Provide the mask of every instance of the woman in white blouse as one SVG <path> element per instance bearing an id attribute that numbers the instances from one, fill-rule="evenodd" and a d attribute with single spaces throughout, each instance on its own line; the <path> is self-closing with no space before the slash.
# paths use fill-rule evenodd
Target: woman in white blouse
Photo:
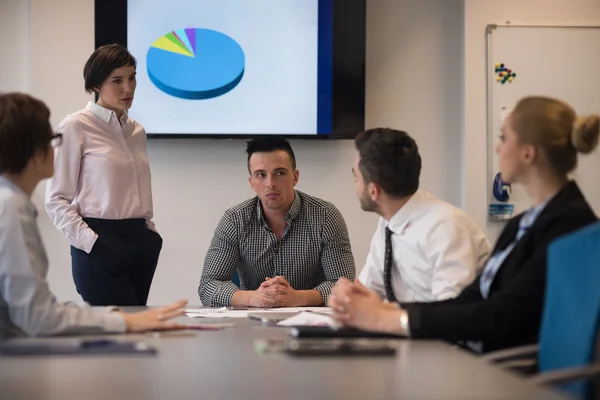
<path id="1" fill-rule="evenodd" d="M 136 87 L 136 60 L 123 46 L 113 44 L 100 47 L 91 55 L 84 67 L 85 88 L 88 93 L 95 92 L 96 102 L 89 102 L 84 109 L 66 116 L 56 130 L 63 135 L 63 145 L 57 149 L 55 157 L 55 174 L 48 183 L 46 194 L 46 210 L 53 222 L 71 244 L 72 272 L 77 290 L 84 300 L 92 305 L 113 305 L 126 306 L 145 305 L 162 246 L 162 240 L 152 221 L 153 213 L 150 170 L 146 150 L 146 132 L 140 124 L 128 117 L 127 110 L 131 107 Z"/>

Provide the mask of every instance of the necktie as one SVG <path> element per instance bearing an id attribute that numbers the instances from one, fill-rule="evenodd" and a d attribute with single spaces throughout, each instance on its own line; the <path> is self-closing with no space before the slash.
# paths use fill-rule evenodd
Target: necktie
<path id="1" fill-rule="evenodd" d="M 392 277 L 393 257 L 391 237 L 393 233 L 390 229 L 386 227 L 385 234 L 386 232 L 385 241 L 385 249 L 384 272 L 384 285 L 386 296 L 389 302 L 395 302 L 396 300 L 395 296 L 393 292 L 392 283 Z"/>

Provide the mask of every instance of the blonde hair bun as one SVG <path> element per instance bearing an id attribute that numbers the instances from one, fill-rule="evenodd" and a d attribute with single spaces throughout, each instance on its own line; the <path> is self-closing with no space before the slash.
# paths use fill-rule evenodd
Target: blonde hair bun
<path id="1" fill-rule="evenodd" d="M 591 153 L 597 146 L 600 133 L 600 116 L 594 114 L 592 115 L 577 118 L 572 131 L 571 141 L 574 148 L 581 153 Z"/>

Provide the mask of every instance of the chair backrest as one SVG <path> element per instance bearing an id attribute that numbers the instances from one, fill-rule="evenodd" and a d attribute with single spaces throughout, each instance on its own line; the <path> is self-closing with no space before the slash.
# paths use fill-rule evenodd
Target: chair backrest
<path id="1" fill-rule="evenodd" d="M 232 277 L 231 281 L 239 287 L 241 287 L 240 284 L 240 278 L 238 273 L 237 270 L 234 273 L 233 277 Z"/>
<path id="2" fill-rule="evenodd" d="M 600 299 L 600 221 L 557 239 L 549 246 L 547 258 L 547 277 L 544 309 L 540 333 L 539 364 L 540 372 L 589 365 L 595 358 L 594 352 L 599 329 Z M 577 382 L 560 387 L 582 398 L 588 397 L 591 388 L 588 382 Z"/>

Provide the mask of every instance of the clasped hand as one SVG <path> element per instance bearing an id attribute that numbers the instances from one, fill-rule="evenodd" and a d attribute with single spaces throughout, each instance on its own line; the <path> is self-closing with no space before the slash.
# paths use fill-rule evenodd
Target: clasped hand
<path id="1" fill-rule="evenodd" d="M 370 331 L 386 332 L 395 327 L 399 310 L 398 304 L 383 302 L 378 295 L 367 288 L 358 280 L 354 283 L 344 278 L 340 278 L 334 287 L 331 294 L 328 305 L 332 308 L 334 319 L 340 324 Z"/>
<path id="2" fill-rule="evenodd" d="M 254 291 L 253 295 L 250 300 L 250 306 L 254 307 L 263 308 L 290 307 L 298 306 L 298 294 L 296 290 L 292 288 L 288 281 L 282 276 L 277 276 L 273 278 L 265 278 L 265 280 L 258 289 Z"/>

